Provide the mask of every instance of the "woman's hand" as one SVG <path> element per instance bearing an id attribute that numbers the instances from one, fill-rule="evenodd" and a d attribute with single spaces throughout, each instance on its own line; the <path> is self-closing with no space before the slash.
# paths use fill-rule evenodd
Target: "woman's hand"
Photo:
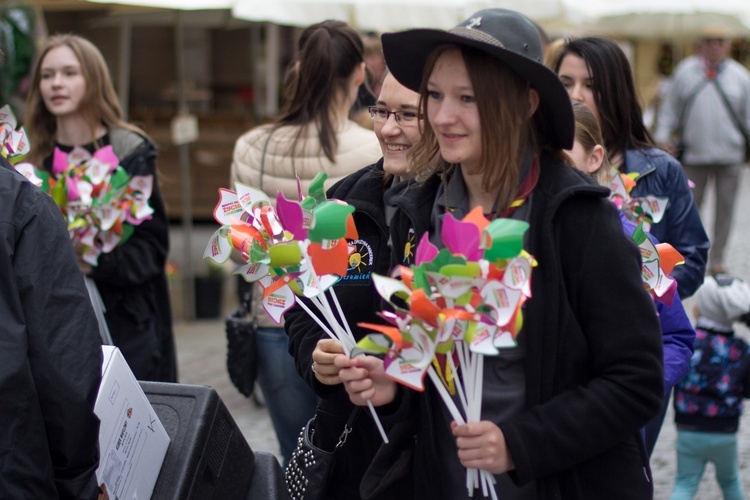
<path id="1" fill-rule="evenodd" d="M 109 500 L 109 496 L 107 491 L 106 486 L 103 482 L 100 486 L 100 492 L 98 496 L 97 500 Z"/>
<path id="2" fill-rule="evenodd" d="M 344 355 L 337 355 L 334 360 L 335 365 L 339 368 L 339 377 L 344 384 L 352 402 L 356 405 L 363 406 L 370 400 L 374 406 L 381 406 L 392 402 L 395 398 L 397 391 L 397 383 L 386 377 L 382 359 L 371 356 L 358 356 L 354 358 L 349 358 Z"/>
<path id="3" fill-rule="evenodd" d="M 336 385 L 342 382 L 339 376 L 339 368 L 334 365 L 334 359 L 339 355 L 344 353 L 341 343 L 333 339 L 324 338 L 318 341 L 315 349 L 312 354 L 313 363 L 312 368 L 316 378 L 321 384 L 328 385 Z"/>
<path id="4" fill-rule="evenodd" d="M 516 468 L 514 462 L 508 451 L 504 435 L 497 425 L 489 421 L 481 421 L 461 425 L 451 422 L 452 434 L 457 437 L 458 456 L 463 467 L 486 470 L 494 474 L 500 474 Z"/>

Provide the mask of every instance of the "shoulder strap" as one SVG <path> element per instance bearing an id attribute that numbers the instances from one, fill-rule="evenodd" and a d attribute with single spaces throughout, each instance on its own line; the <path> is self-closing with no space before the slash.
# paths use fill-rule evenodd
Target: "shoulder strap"
<path id="1" fill-rule="evenodd" d="M 731 106 L 726 95 L 718 81 L 718 77 L 712 80 L 721 98 L 735 125 L 740 132 L 744 139 L 746 143 L 750 142 L 750 138 L 747 131 L 740 121 L 737 115 L 734 110 Z"/>
<path id="2" fill-rule="evenodd" d="M 689 115 L 689 111 L 699 91 L 703 89 L 710 81 L 706 78 L 705 78 L 695 86 L 685 101 L 685 103 L 681 110 L 679 122 L 678 122 L 680 133 L 680 140 L 683 133 L 685 124 Z"/>
<path id="3" fill-rule="evenodd" d="M 336 446 L 337 449 L 344 445 L 347 439 L 353 428 L 353 424 L 362 407 L 358 406 L 355 406 L 352 411 L 346 423 L 343 431 Z"/>
<path id="4" fill-rule="evenodd" d="M 262 192 L 263 188 L 263 178 L 264 172 L 265 158 L 268 146 L 273 133 L 278 127 L 278 125 L 274 125 L 269 132 L 268 136 L 266 139 L 262 152 L 260 166 L 260 173 L 259 188 Z"/>

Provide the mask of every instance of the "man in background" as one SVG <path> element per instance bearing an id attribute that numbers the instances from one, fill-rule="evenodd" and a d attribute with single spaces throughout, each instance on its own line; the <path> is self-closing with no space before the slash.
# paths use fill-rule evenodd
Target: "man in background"
<path id="1" fill-rule="evenodd" d="M 680 157 L 688 178 L 695 183 L 694 198 L 700 206 L 709 179 L 713 179 L 716 197 L 714 230 L 709 257 L 709 274 L 725 273 L 725 249 L 731 227 L 740 172 L 746 156 L 747 133 L 750 128 L 750 73 L 741 65 L 729 57 L 731 42 L 725 29 L 713 27 L 702 31 L 697 55 L 686 58 L 676 67 L 671 85 L 660 108 L 654 137 L 656 142 Z"/>

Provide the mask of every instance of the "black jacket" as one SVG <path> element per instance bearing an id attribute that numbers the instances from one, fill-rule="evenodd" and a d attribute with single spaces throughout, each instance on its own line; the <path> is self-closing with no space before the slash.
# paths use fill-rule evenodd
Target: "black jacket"
<path id="1" fill-rule="evenodd" d="M 100 255 L 91 275 L 100 293 L 106 309 L 105 315 L 114 343 L 122 352 L 128 364 L 138 380 L 177 382 L 176 361 L 172 328 L 171 306 L 165 268 L 169 247 L 169 232 L 168 219 L 157 181 L 157 172 L 155 164 L 157 153 L 153 144 L 145 138 L 133 132 L 122 129 L 110 129 L 109 140 L 122 166 L 130 176 L 141 175 L 152 175 L 154 179 L 153 190 L 149 202 L 154 212 L 152 218 L 134 227 L 133 235 L 123 244 L 116 247 L 112 252 Z M 49 160 L 45 164 L 49 170 Z"/>
<path id="2" fill-rule="evenodd" d="M 591 184 L 582 174 L 546 155 L 542 160 L 541 175 L 533 195 L 527 249 L 540 263 L 532 272 L 532 297 L 527 303 L 521 335 L 526 336 L 525 378 L 527 411 L 505 422 L 498 422 L 517 468 L 509 474 L 520 485 L 535 480 L 538 499 L 648 499 L 652 494 L 647 461 L 643 459 L 639 429 L 660 410 L 662 398 L 661 334 L 653 302 L 642 287 L 638 249 L 623 234 L 615 208 L 606 198 L 607 190 Z M 435 428 L 433 403 L 438 397 L 430 382 L 424 394 L 401 389 L 400 407 L 384 419 L 405 437 L 404 448 L 414 445 L 413 474 L 405 478 L 423 498 L 439 498 L 446 488 L 443 482 L 446 474 L 438 468 L 432 443 L 435 432 L 450 432 L 450 428 Z M 395 263 L 402 262 L 405 254 L 413 253 L 413 244 L 430 225 L 430 214 L 440 179 L 436 177 L 387 201 L 399 207 L 391 225 Z M 367 482 L 375 485 L 394 457 L 377 458 Z M 382 498 L 412 498 L 407 495 Z"/>
<path id="3" fill-rule="evenodd" d="M 350 270 L 335 286 L 336 292 L 355 337 L 360 340 L 368 332 L 356 326 L 359 322 L 383 323 L 375 313 L 381 309 L 380 298 L 372 285 L 371 273 L 389 274 L 388 234 L 383 200 L 384 188 L 383 159 L 377 163 L 366 167 L 344 178 L 328 190 L 327 197 L 342 200 L 355 207 L 354 217 L 359 239 L 349 243 L 355 246 L 355 255 L 350 258 Z M 298 305 L 285 314 L 285 329 L 290 339 L 289 351 L 295 358 L 297 370 L 321 398 L 316 425 L 315 444 L 330 451 L 336 443 L 353 408 L 342 385 L 328 386 L 319 383 L 311 370 L 312 354 L 319 340 L 326 335 Z M 345 446 L 337 453 L 337 461 L 327 484 L 336 485 L 324 498 L 355 499 L 359 497 L 359 482 L 375 453 L 383 442 L 368 412 L 365 408 L 358 413 Z"/>
<path id="4" fill-rule="evenodd" d="M 0 396 L 2 407 L 0 414 L 0 499 L 95 499 L 98 493 L 95 471 L 98 465 L 98 439 L 99 421 L 93 411 L 101 376 L 102 359 L 97 322 L 59 209 L 49 197 L 17 173 L 0 166 L 0 338 Z"/>

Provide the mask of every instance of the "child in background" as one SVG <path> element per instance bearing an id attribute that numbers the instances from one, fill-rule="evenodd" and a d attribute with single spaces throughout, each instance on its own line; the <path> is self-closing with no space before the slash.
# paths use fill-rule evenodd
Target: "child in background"
<path id="1" fill-rule="evenodd" d="M 656 308 L 662 329 L 664 366 L 664 411 L 645 426 L 644 435 L 647 453 L 650 457 L 657 440 L 666 412 L 669 397 L 672 387 L 687 374 L 693 350 L 695 333 L 685 312 L 677 292 L 670 306 L 656 301 Z M 610 167 L 598 122 L 592 111 L 584 104 L 574 101 L 573 108 L 575 119 L 575 139 L 571 154 L 576 168 L 587 173 L 600 184 L 607 185 Z M 632 235 L 636 227 L 620 210 L 620 217 L 625 234 Z M 649 235 L 656 244 L 653 236 Z"/>
<path id="2" fill-rule="evenodd" d="M 675 420 L 678 432 L 677 443 L 677 472 L 675 485 L 671 496 L 672 500 L 692 499 L 697 491 L 707 462 L 714 462 L 717 482 L 721 486 L 725 500 L 745 499 L 740 477 L 737 434 L 743 399 L 750 397 L 750 354 L 746 340 L 735 336 L 733 325 L 738 320 L 750 325 L 750 286 L 740 279 L 727 275 L 713 277 L 708 275 L 696 295 L 697 303 L 694 311 L 696 318 L 696 342 L 689 373 L 678 385 L 675 391 Z"/>

